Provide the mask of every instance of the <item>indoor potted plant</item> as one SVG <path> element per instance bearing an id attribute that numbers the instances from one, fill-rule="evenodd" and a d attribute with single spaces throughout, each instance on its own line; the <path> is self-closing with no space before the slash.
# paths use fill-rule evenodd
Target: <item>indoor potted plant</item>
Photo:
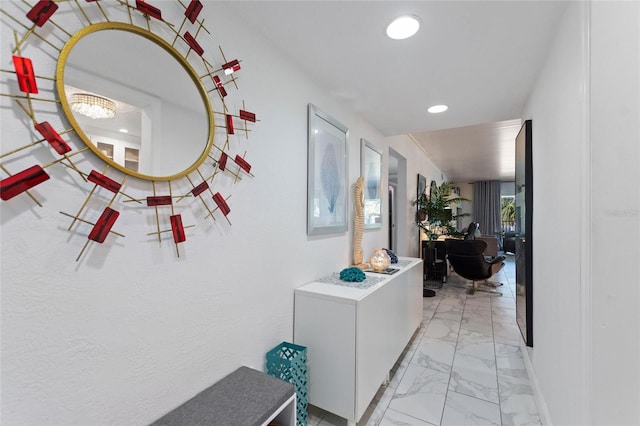
<path id="1" fill-rule="evenodd" d="M 455 214 L 453 209 L 456 204 L 465 201 L 471 201 L 455 194 L 452 189 L 456 186 L 454 182 L 444 182 L 440 185 L 432 184 L 428 195 L 423 192 L 414 203 L 417 207 L 416 225 L 420 228 L 424 230 L 429 241 L 436 240 L 439 235 L 443 235 L 458 236 L 462 235 L 451 222 L 459 217 L 469 216 L 468 212 L 459 215 Z"/>
<path id="2" fill-rule="evenodd" d="M 413 204 L 417 206 L 416 218 L 416 222 L 423 222 L 427 219 L 427 215 L 429 202 L 428 196 L 423 192 Z"/>

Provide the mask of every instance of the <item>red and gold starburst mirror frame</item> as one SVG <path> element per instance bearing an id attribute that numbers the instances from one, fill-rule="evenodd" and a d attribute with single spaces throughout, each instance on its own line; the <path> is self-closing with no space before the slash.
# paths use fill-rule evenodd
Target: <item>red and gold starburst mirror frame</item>
<path id="1" fill-rule="evenodd" d="M 77 208 L 61 214 L 69 218 L 68 230 L 87 238 L 75 261 L 80 259 L 91 242 L 101 244 L 125 236 L 116 230 L 121 213 L 144 218 L 145 232 L 149 239 L 172 242 L 179 257 L 179 247 L 195 224 L 183 223 L 183 212 L 189 211 L 193 220 L 230 225 L 230 188 L 243 178 L 253 176 L 245 154 L 249 133 L 257 121 L 256 115 L 245 108 L 244 101 L 232 108 L 228 89 L 237 87 L 240 60 L 226 58 L 220 46 L 211 47 L 212 35 L 200 17 L 203 5 L 200 1 L 84 0 L 41 0 L 36 2 L 16 1 L 1 5 L 3 24 L 9 23 L 14 30 L 10 58 L 4 58 L 3 64 L 12 64 L 13 68 L 1 68 L 4 96 L 12 98 L 11 110 L 30 128 L 31 141 L 2 141 L 0 195 L 3 203 L 17 197 L 29 197 L 37 206 L 50 178 L 49 168 L 62 167 L 78 181 L 86 196 Z M 117 128 L 127 117 L 134 120 L 135 135 L 122 135 Z M 29 54 L 38 51 L 36 61 Z"/>

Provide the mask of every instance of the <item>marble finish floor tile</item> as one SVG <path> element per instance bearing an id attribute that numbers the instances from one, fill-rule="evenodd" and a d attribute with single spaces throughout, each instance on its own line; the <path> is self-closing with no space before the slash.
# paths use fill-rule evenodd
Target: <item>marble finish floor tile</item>
<path id="1" fill-rule="evenodd" d="M 319 426 L 348 426 L 348 424 L 347 420 L 336 415 L 331 413 L 327 413 L 323 418 L 318 425 Z"/>
<path id="2" fill-rule="evenodd" d="M 505 324 L 504 322 L 494 321 L 493 325 L 494 331 L 494 342 L 504 344 L 515 346 L 519 346 L 522 336 L 520 330 L 515 323 L 511 323 Z"/>
<path id="3" fill-rule="evenodd" d="M 424 337 L 416 350 L 411 362 L 420 366 L 447 373 L 450 372 L 453 361 L 456 348 L 455 342 L 439 339 Z"/>
<path id="4" fill-rule="evenodd" d="M 488 324 L 481 321 L 476 320 L 471 317 L 463 318 L 461 325 L 461 330 L 474 331 L 483 333 L 487 334 L 491 334 L 493 330 L 492 324 L 490 323 Z"/>
<path id="5" fill-rule="evenodd" d="M 511 315 L 515 312 L 516 308 L 515 303 L 515 299 L 509 296 L 507 292 L 503 292 L 503 297 L 495 298 L 491 301 L 491 307 L 493 311 L 499 313 L 501 312 L 508 313 Z"/>
<path id="6" fill-rule="evenodd" d="M 425 332 L 424 337 L 439 339 L 456 342 L 458 338 L 458 335 L 460 327 L 460 321 L 449 320 L 434 317 L 430 322 Z"/>
<path id="7" fill-rule="evenodd" d="M 495 361 L 476 356 L 463 354 L 456 352 L 451 374 L 449 385 L 450 390 L 490 402 L 499 403 L 498 385 Z"/>
<path id="8" fill-rule="evenodd" d="M 493 339 L 490 332 L 488 333 L 473 330 L 461 329 L 459 333 L 459 337 L 457 342 L 456 353 L 464 354 L 490 360 L 492 364 L 495 364 L 495 352 Z"/>
<path id="9" fill-rule="evenodd" d="M 430 321 L 433 317 L 435 314 L 435 309 L 433 308 L 425 308 L 427 309 L 423 309 L 423 320 L 426 322 Z"/>
<path id="10" fill-rule="evenodd" d="M 380 420 L 379 426 L 436 426 L 432 423 L 428 423 L 414 417 L 412 417 L 404 413 L 396 411 L 392 409 L 388 409 L 381 421 Z"/>
<path id="11" fill-rule="evenodd" d="M 454 306 L 460 306 L 464 304 L 466 297 L 466 293 L 462 292 L 463 293 L 453 292 L 444 293 L 440 300 L 440 304 L 448 304 Z"/>
<path id="12" fill-rule="evenodd" d="M 521 379 L 524 383 L 529 383 L 529 379 L 522 354 L 519 346 L 514 346 L 496 343 L 495 346 L 497 373 L 500 375 L 508 376 L 517 379 Z"/>
<path id="13" fill-rule="evenodd" d="M 531 387 L 528 382 L 526 383 L 520 378 L 515 378 L 500 374 L 498 378 L 500 390 L 500 403 L 502 418 L 502 425 L 507 426 L 541 425 L 541 421 L 536 404 L 536 400 Z"/>
<path id="14" fill-rule="evenodd" d="M 501 415 L 499 405 L 454 392 L 450 391 L 447 396 L 443 417 L 441 424 L 443 426 L 477 426 L 484 425 L 488 426 L 492 425 L 501 426 Z"/>
<path id="15" fill-rule="evenodd" d="M 492 315 L 491 310 L 486 307 L 480 306 L 466 306 L 463 315 L 461 323 L 461 329 L 480 332 L 489 335 L 493 332 L 492 321 Z"/>
<path id="16" fill-rule="evenodd" d="M 326 414 L 326 412 L 312 405 L 308 405 L 307 410 L 307 420 L 308 426 L 318 426 L 322 419 Z"/>
<path id="17" fill-rule="evenodd" d="M 460 322 L 462 318 L 463 312 L 463 308 L 461 307 L 459 302 L 455 305 L 448 303 L 441 302 L 435 312 L 434 318 L 446 319 Z"/>
<path id="18" fill-rule="evenodd" d="M 389 408 L 403 413 L 429 423 L 438 424 L 440 423 L 445 401 L 449 379 L 449 374 L 419 366 L 414 364 L 410 364 L 394 396 L 389 405 Z"/>
<path id="19" fill-rule="evenodd" d="M 465 306 L 477 306 L 490 308 L 491 304 L 491 297 L 501 297 L 499 296 L 494 296 L 487 293 L 481 292 L 477 292 L 473 295 L 469 295 L 465 303 Z"/>

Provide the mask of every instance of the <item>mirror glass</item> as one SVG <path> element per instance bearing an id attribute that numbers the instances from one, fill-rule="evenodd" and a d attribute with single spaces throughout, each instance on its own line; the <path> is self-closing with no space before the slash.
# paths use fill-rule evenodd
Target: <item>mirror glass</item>
<path id="1" fill-rule="evenodd" d="M 382 228 L 382 195 L 381 186 L 382 156 L 380 151 L 371 143 L 365 139 L 361 139 L 361 175 L 365 180 L 364 203 L 364 229 Z"/>
<path id="2" fill-rule="evenodd" d="M 64 64 L 64 95 L 60 94 L 60 99 L 67 102 L 69 119 L 87 145 L 106 161 L 127 174 L 152 180 L 165 179 L 183 174 L 206 157 L 212 138 L 207 94 L 194 76 L 166 48 L 135 32 L 110 28 L 86 33 L 71 48 Z"/>

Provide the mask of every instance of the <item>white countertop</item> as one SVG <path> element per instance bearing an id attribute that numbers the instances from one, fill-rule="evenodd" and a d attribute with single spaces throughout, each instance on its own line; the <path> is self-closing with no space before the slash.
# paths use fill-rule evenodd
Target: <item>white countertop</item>
<path id="1" fill-rule="evenodd" d="M 392 275 L 365 272 L 366 277 L 371 277 L 384 278 L 381 281 L 367 288 L 359 288 L 336 284 L 316 281 L 309 283 L 295 289 L 295 293 L 308 293 L 309 296 L 335 299 L 344 303 L 354 304 L 368 295 L 387 284 L 395 277 L 401 275 L 416 265 L 422 263 L 422 259 L 418 258 L 404 257 L 398 257 L 399 260 L 408 261 L 408 265 L 400 268 L 396 263 L 389 266 L 400 270 Z"/>

